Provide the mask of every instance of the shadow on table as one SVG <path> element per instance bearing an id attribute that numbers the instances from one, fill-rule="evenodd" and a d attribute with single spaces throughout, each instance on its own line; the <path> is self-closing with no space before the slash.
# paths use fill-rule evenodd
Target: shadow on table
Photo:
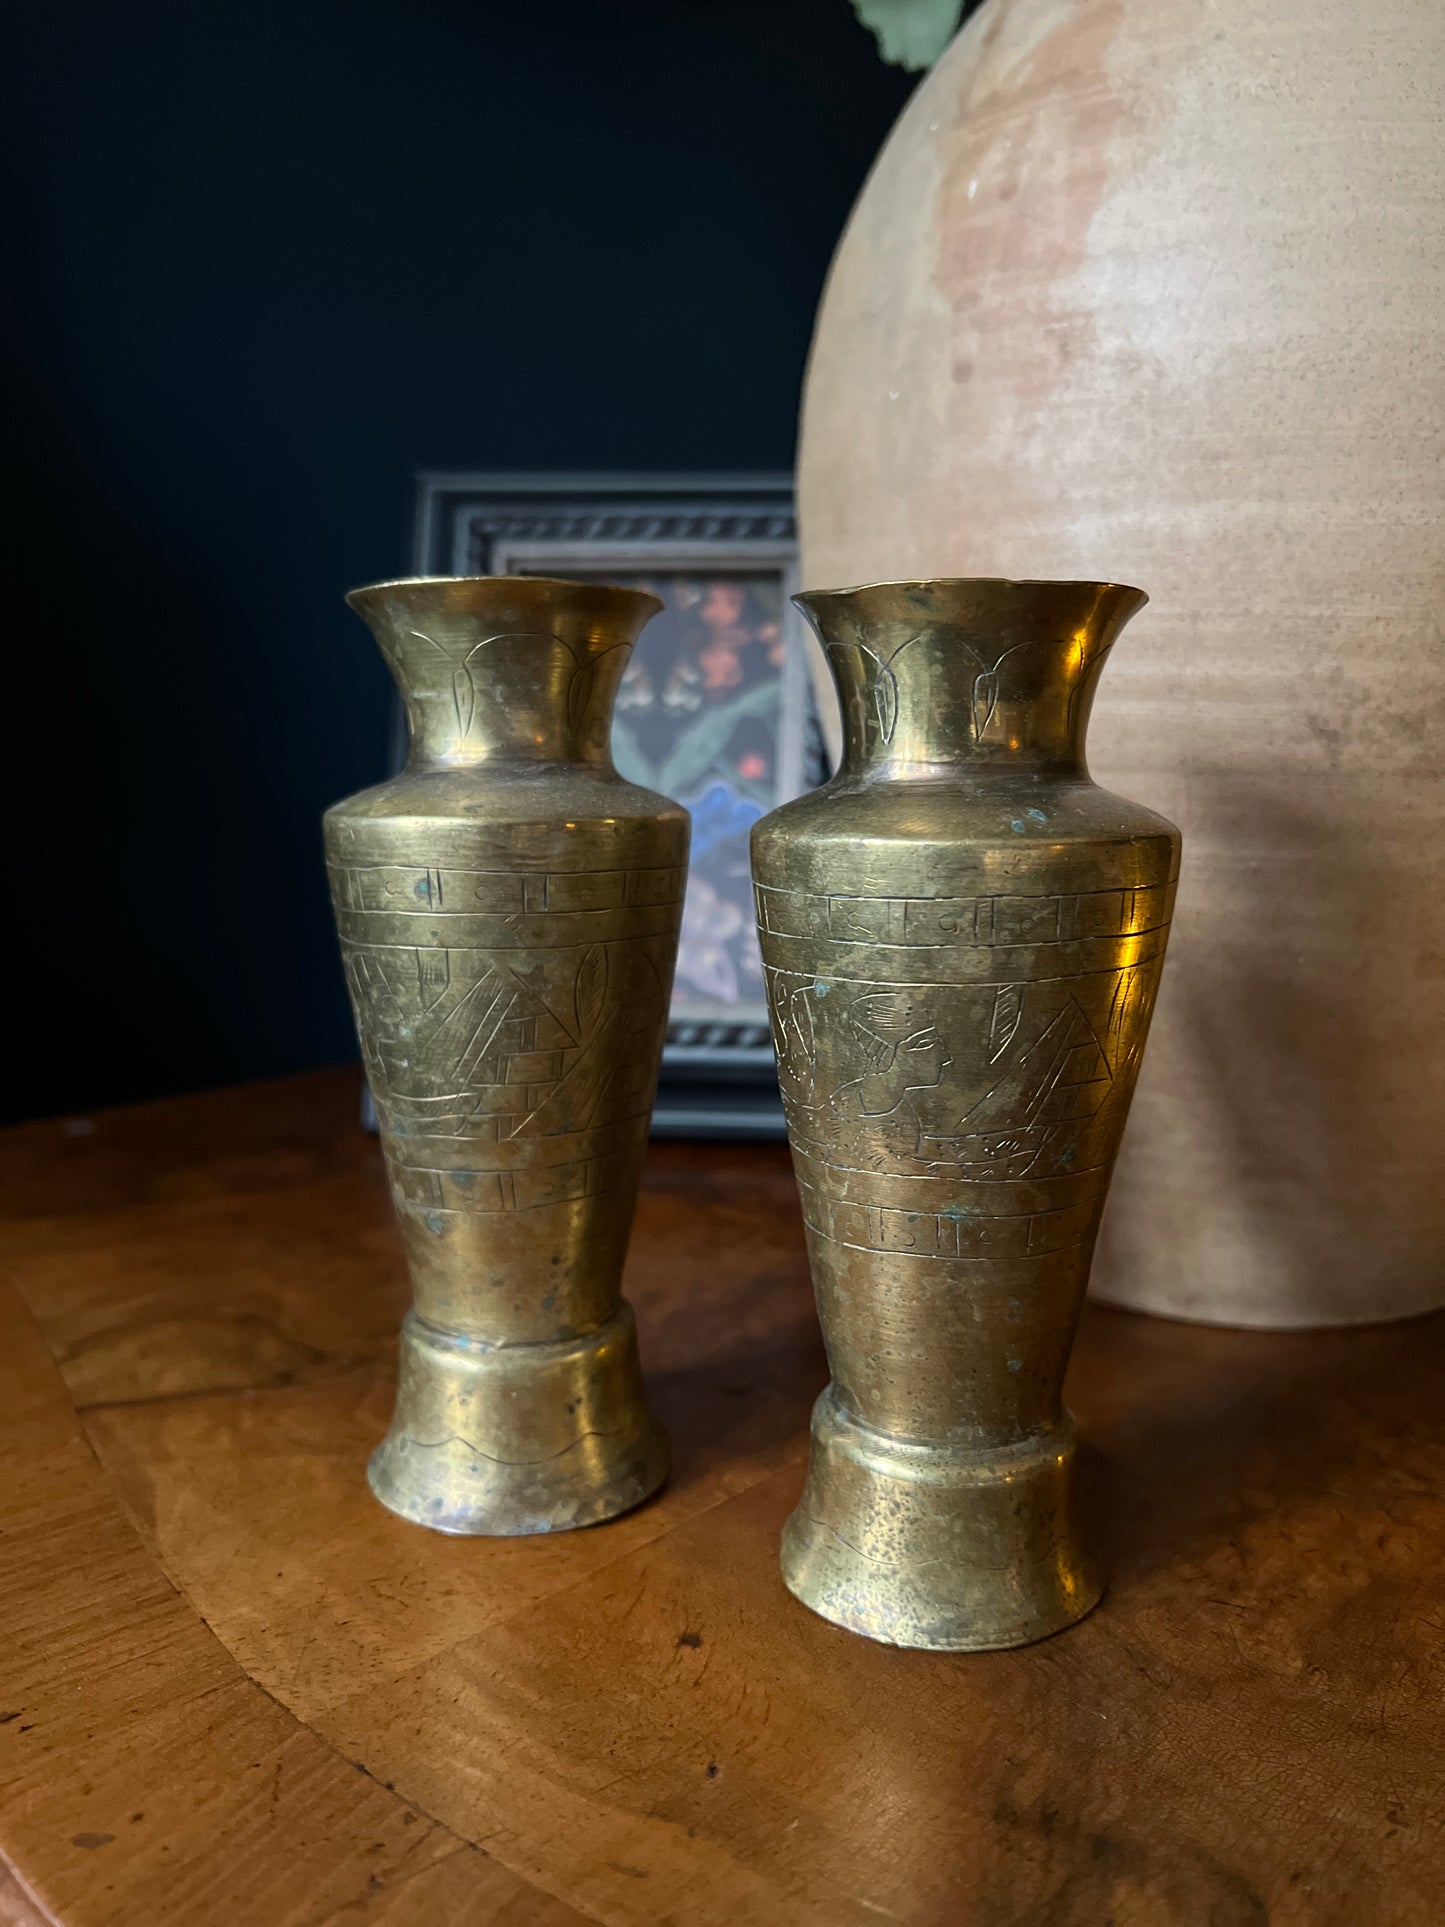
<path id="1" fill-rule="evenodd" d="M 1264 1522 L 1276 1536 L 1325 1509 L 1339 1515 L 1341 1540 L 1419 1489 L 1428 1453 L 1445 1441 L 1439 1386 L 1445 1377 L 1445 1312 L 1385 1325 L 1312 1333 L 1245 1332 L 1193 1326 L 1100 1307 L 1088 1308 L 1067 1393 L 1085 1434 L 1081 1481 L 1099 1548 L 1109 1563 L 1116 1594 L 1171 1566 L 1200 1564 Z"/>

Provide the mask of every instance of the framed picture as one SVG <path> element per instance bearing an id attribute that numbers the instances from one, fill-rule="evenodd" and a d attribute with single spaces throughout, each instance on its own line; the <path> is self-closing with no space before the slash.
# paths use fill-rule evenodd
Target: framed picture
<path id="1" fill-rule="evenodd" d="M 614 725 L 614 757 L 622 775 L 683 802 L 692 815 L 692 850 L 675 985 L 654 1129 L 661 1134 L 783 1135 L 748 872 L 748 834 L 758 817 L 821 780 L 826 773 L 810 668 L 811 637 L 790 596 L 799 583 L 792 478 L 785 475 L 503 475 L 438 473 L 421 476 L 414 563 L 417 574 L 542 574 L 646 587 L 665 607 L 644 630 L 622 682 Z"/>

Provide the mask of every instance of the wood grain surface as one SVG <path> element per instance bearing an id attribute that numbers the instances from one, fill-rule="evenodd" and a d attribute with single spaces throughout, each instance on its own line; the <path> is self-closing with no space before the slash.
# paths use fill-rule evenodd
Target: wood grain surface
<path id="1" fill-rule="evenodd" d="M 1268 1922 L 1435 1927 L 1445 1916 L 1445 1318 L 1321 1335 L 1231 1333 L 1089 1309 L 1069 1381 L 1110 1588 L 1094 1616 L 1060 1638 L 1015 1653 L 943 1657 L 881 1649 L 812 1618 L 781 1587 L 776 1538 L 801 1484 L 809 1405 L 825 1378 L 791 1176 L 781 1147 L 654 1146 L 627 1275 L 658 1410 L 675 1435 L 676 1476 L 658 1500 L 614 1524 L 545 1541 L 449 1541 L 403 1524 L 371 1501 L 361 1475 L 389 1412 L 396 1327 L 407 1298 L 377 1147 L 356 1128 L 356 1077 L 340 1072 L 8 1132 L 0 1186 L 6 1267 L 0 1318 L 0 1920 L 80 1927 L 374 1922 L 396 1927 L 774 1923 L 1236 1927 Z"/>

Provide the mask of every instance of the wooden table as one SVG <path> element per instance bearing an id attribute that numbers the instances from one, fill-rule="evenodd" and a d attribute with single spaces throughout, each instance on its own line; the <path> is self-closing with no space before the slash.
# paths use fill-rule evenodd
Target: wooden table
<path id="1" fill-rule="evenodd" d="M 0 1846 L 0 1920 L 185 1927 L 612 1923 L 1147 1927 L 1445 1922 L 1445 1468 L 1441 1421 L 1445 1318 L 1325 1335 L 1244 1335 L 1090 1310 L 1071 1379 L 1111 1589 L 1085 1624 L 1036 1648 L 988 1656 L 923 1656 L 876 1647 L 812 1617 L 783 1591 L 777 1533 L 800 1488 L 809 1404 L 824 1378 L 791 1176 L 781 1147 L 666 1146 L 652 1152 L 628 1274 L 657 1405 L 676 1440 L 676 1477 L 662 1497 L 623 1521 L 547 1541 L 448 1541 L 392 1519 L 366 1493 L 362 1467 L 389 1414 L 395 1330 L 407 1297 L 376 1144 L 357 1130 L 355 1075 L 331 1073 L 9 1132 L 3 1176 L 8 1280 L 0 1290 Z"/>

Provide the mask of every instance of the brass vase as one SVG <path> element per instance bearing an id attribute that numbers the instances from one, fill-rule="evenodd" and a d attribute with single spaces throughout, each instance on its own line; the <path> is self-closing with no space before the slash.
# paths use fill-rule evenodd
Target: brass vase
<path id="1" fill-rule="evenodd" d="M 1108 649 L 1146 597 L 1127 586 L 1088 583 L 934 579 L 799 596 L 824 643 L 846 723 L 842 768 L 830 783 L 757 823 L 751 849 L 773 1032 L 832 1381 L 815 1405 L 807 1488 L 783 1535 L 783 1574 L 793 1593 L 825 1618 L 886 1643 L 946 1650 L 1001 1648 L 1043 1637 L 1081 1618 L 1101 1591 L 1074 1512 L 1075 1431 L 1060 1396 L 1095 1239 L 1154 1004 L 1175 888 L 1180 838 L 1169 822 L 1092 784 L 1082 757 L 1087 715 Z"/>
<path id="2" fill-rule="evenodd" d="M 360 589 L 347 598 L 372 629 L 407 704 L 411 756 L 401 776 L 335 806 L 325 817 L 328 864 L 343 957 L 415 1294 L 403 1327 L 395 1419 L 368 1473 L 375 1496 L 403 1517 L 450 1533 L 522 1535 L 588 1525 L 638 1505 L 667 1477 L 669 1444 L 644 1402 L 633 1315 L 619 1291 L 666 1023 L 690 837 L 684 810 L 618 777 L 609 750 L 612 701 L 637 633 L 661 605 L 642 591 L 534 578 L 404 580 Z"/>

